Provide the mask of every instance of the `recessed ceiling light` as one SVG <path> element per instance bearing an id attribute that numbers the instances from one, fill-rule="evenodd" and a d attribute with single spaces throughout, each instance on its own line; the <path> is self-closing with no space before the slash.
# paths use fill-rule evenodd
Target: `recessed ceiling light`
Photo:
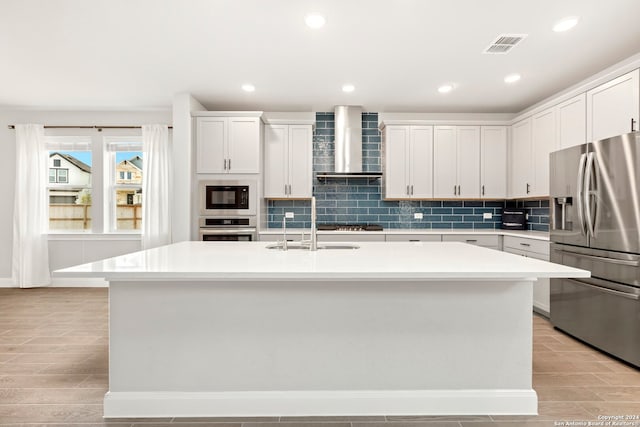
<path id="1" fill-rule="evenodd" d="M 322 15 L 316 14 L 310 14 L 305 17 L 305 22 L 307 26 L 313 29 L 317 29 L 321 28 L 325 25 L 326 21 L 324 17 Z"/>
<path id="2" fill-rule="evenodd" d="M 438 92 L 442 93 L 446 93 L 451 92 L 454 88 L 455 87 L 451 84 L 447 84 L 443 85 L 438 88 Z"/>
<path id="3" fill-rule="evenodd" d="M 254 92 L 255 90 L 255 86 L 251 84 L 244 84 L 243 86 L 242 84 L 242 89 L 246 92 Z"/>
<path id="4" fill-rule="evenodd" d="M 355 89 L 354 85 L 350 84 L 346 84 L 342 86 L 342 91 L 348 93 L 353 92 Z"/>
<path id="5" fill-rule="evenodd" d="M 558 32 L 563 32 L 568 30 L 572 28 L 578 24 L 579 18 L 576 16 L 570 16 L 572 17 L 567 17 L 562 19 L 555 24 L 553 28 L 553 31 Z"/>
<path id="6" fill-rule="evenodd" d="M 514 74 L 510 74 L 505 77 L 504 80 L 507 83 L 514 83 L 520 80 L 521 79 L 521 75 L 516 73 L 512 73 Z"/>

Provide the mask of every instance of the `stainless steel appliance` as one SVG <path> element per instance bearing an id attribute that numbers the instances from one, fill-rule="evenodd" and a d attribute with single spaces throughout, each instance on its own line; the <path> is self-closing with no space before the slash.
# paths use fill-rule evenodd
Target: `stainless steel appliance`
<path id="1" fill-rule="evenodd" d="M 374 224 L 319 224 L 317 228 L 320 231 L 382 231 L 383 229 L 380 225 Z"/>
<path id="2" fill-rule="evenodd" d="M 201 217 L 199 221 L 199 239 L 203 241 L 253 241 L 257 240 L 256 219 L 255 215 L 246 217 Z"/>
<path id="3" fill-rule="evenodd" d="M 257 205 L 256 181 L 250 180 L 225 180 L 223 181 L 202 181 L 199 183 L 200 203 L 200 215 L 219 215 L 230 216 L 257 215 L 256 205 Z"/>
<path id="4" fill-rule="evenodd" d="M 551 261 L 591 271 L 592 277 L 588 279 L 551 279 L 551 321 L 554 326 L 629 363 L 640 366 L 640 132 L 635 132 L 562 150 L 551 154 L 550 163 L 551 225 Z"/>

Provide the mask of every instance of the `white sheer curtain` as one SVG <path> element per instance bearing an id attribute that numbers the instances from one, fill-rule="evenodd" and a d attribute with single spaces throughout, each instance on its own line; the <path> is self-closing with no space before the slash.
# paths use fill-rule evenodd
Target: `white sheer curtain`
<path id="1" fill-rule="evenodd" d="M 168 134 L 168 127 L 164 125 L 144 125 L 142 129 L 143 137 L 143 171 L 142 192 L 143 196 L 142 217 L 142 248 L 147 249 L 167 244 L 171 242 L 170 213 L 170 157 L 171 149 Z"/>
<path id="2" fill-rule="evenodd" d="M 35 124 L 15 125 L 16 139 L 16 172 L 14 206 L 12 275 L 16 284 L 22 288 L 41 286 L 50 284 L 47 231 L 48 211 L 47 193 L 48 171 L 48 156 L 44 139 L 44 126 Z"/>

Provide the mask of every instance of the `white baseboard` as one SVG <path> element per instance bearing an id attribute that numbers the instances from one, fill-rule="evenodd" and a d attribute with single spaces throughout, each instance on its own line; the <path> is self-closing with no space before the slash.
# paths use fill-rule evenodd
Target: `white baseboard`
<path id="1" fill-rule="evenodd" d="M 10 288 L 17 287 L 14 281 L 11 277 L 7 278 L 0 278 L 0 288 Z"/>
<path id="2" fill-rule="evenodd" d="M 108 282 L 103 279 L 97 278 L 79 278 L 57 277 L 53 277 L 50 287 L 108 287 Z"/>
<path id="3" fill-rule="evenodd" d="M 96 278 L 65 278 L 57 277 L 52 279 L 51 285 L 48 287 L 108 287 L 108 282 L 102 279 Z M 0 288 L 18 288 L 12 278 L 0 278 Z"/>
<path id="4" fill-rule="evenodd" d="M 360 391 L 275 391 L 253 392 L 107 392 L 104 401 L 104 418 L 151 417 L 221 417 L 278 416 L 350 416 L 373 415 L 537 415 L 537 393 L 533 390 L 472 390 Z"/>

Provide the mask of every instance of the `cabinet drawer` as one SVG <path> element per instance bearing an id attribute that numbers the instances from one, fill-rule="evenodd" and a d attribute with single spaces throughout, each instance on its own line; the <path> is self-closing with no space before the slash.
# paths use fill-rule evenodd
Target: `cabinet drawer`
<path id="1" fill-rule="evenodd" d="M 431 241 L 434 242 L 439 242 L 442 240 L 442 236 L 438 234 L 422 234 L 418 235 L 412 234 L 390 234 L 386 236 L 386 241 L 391 242 L 410 242 L 414 241 L 427 242 Z"/>
<path id="2" fill-rule="evenodd" d="M 316 239 L 320 242 L 377 242 L 375 241 L 384 242 L 385 240 L 384 234 L 368 234 L 364 233 L 342 234 L 318 234 Z"/>
<path id="3" fill-rule="evenodd" d="M 280 243 L 283 239 L 283 234 L 263 233 L 259 235 L 259 240 L 262 241 L 273 241 L 271 242 L 280 241 Z M 287 232 L 287 241 L 300 241 L 302 236 L 301 232 Z M 308 239 L 309 234 L 308 231 L 305 235 L 305 238 Z"/>
<path id="4" fill-rule="evenodd" d="M 504 236 L 503 244 L 506 252 L 507 248 L 517 249 L 542 255 L 546 257 L 545 259 L 548 259 L 550 252 L 550 243 L 546 241 L 510 236 Z"/>
<path id="5" fill-rule="evenodd" d="M 469 235 L 461 234 L 444 234 L 442 240 L 445 241 L 454 241 L 467 243 L 485 247 L 494 248 L 500 248 L 500 235 L 477 235 L 473 234 Z"/>

